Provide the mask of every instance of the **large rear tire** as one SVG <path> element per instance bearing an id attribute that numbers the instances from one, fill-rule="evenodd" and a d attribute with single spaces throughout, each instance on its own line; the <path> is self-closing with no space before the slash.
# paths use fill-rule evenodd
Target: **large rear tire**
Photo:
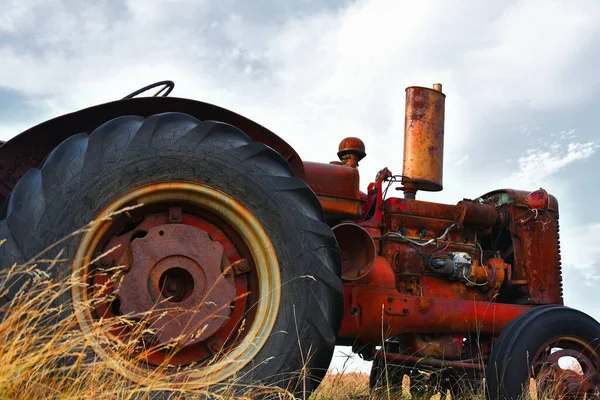
<path id="1" fill-rule="evenodd" d="M 343 301 L 338 247 L 317 198 L 305 182 L 296 177 L 285 160 L 269 147 L 251 140 L 236 127 L 212 121 L 201 121 L 182 113 L 165 113 L 149 117 L 125 116 L 106 122 L 89 135 L 84 133 L 70 137 L 53 150 L 38 169 L 32 169 L 22 177 L 8 199 L 0 225 L 0 239 L 7 240 L 0 249 L 0 266 L 5 269 L 32 260 L 41 253 L 44 260 L 56 257 L 61 250 L 66 262 L 52 269 L 42 262 L 37 267 L 57 281 L 65 281 L 74 275 L 80 283 L 107 281 L 107 267 L 123 263 L 125 259 L 116 257 L 89 262 L 103 253 L 112 240 L 134 250 L 161 248 L 156 260 L 142 265 L 139 257 L 128 266 L 124 277 L 133 276 L 126 287 L 146 293 L 139 281 L 141 277 L 161 282 L 155 300 L 178 301 L 180 306 L 196 292 L 189 274 L 197 275 L 220 286 L 221 299 L 232 311 L 222 311 L 225 317 L 247 318 L 243 335 L 253 335 L 254 349 L 241 350 L 235 367 L 222 366 L 230 375 L 210 372 L 227 358 L 214 349 L 214 339 L 227 327 L 232 333 L 241 331 L 239 320 L 232 323 L 211 322 L 210 329 L 214 336 L 200 340 L 183 331 L 181 365 L 194 365 L 187 382 L 175 381 L 164 370 L 165 398 L 174 390 L 205 388 L 214 391 L 226 387 L 229 392 L 245 392 L 257 385 L 275 385 L 298 394 L 313 391 L 329 366 L 342 316 Z M 116 295 L 106 307 L 79 313 L 72 305 L 92 294 L 93 286 L 64 292 L 56 302 L 66 308 L 60 317 L 66 319 L 75 313 L 81 329 L 85 330 L 101 317 L 127 311 L 142 311 L 144 307 L 117 290 L 126 280 L 116 285 Z M 4 282 L 4 301 L 9 302 L 29 283 L 29 277 L 15 276 Z M 201 253 L 194 250 L 200 242 L 211 248 L 215 258 L 225 252 L 218 273 L 209 270 Z M 163 344 L 176 337 L 166 333 L 173 324 L 158 324 L 158 342 Z M 53 244 L 100 217 L 100 223 L 50 249 Z M 234 353 L 244 340 L 228 342 L 230 334 L 215 342 Z M 178 258 L 189 264 L 166 267 L 157 260 Z M 139 376 L 140 369 L 126 367 L 115 367 L 120 374 Z M 162 236 L 172 234 L 180 238 L 163 246 L 158 233 Z M 94 353 L 104 359 L 113 357 L 98 344 Z M 117 211 L 126 206 L 132 210 L 106 219 L 108 212 Z M 210 290 L 203 287 L 198 294 L 204 301 Z M 166 281 L 174 291 L 168 295 L 162 291 Z M 193 243 L 178 245 L 190 237 L 198 238 Z M 241 317 L 235 307 L 245 308 Z M 192 306 L 186 311 L 195 312 L 199 306 Z M 120 359 L 108 365 L 124 364 Z M 245 288 L 251 295 L 239 294 Z M 203 352 L 207 349 L 211 350 L 210 358 Z"/>

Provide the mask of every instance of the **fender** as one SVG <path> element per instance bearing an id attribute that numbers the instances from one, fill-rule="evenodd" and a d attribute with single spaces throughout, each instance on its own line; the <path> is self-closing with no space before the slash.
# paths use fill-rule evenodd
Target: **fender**
<path id="1" fill-rule="evenodd" d="M 145 117 L 164 112 L 182 112 L 193 116 L 201 120 L 215 120 L 235 126 L 245 132 L 252 140 L 263 143 L 277 151 L 286 159 L 297 176 L 304 179 L 305 175 L 304 164 L 294 149 L 276 134 L 247 118 L 226 109 L 210 104 L 194 100 L 169 97 L 141 97 L 110 102 L 60 116 L 42 123 L 23 132 L 0 146 L 0 199 L 3 203 L 18 181 L 29 169 L 38 167 L 43 160 L 57 145 L 74 134 L 91 131 L 106 121 L 125 115 L 135 115 Z"/>

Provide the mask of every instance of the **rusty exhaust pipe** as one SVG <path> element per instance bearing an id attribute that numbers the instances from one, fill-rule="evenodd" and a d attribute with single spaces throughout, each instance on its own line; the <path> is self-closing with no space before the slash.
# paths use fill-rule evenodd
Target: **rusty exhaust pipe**
<path id="1" fill-rule="evenodd" d="M 433 89 L 421 87 L 407 87 L 406 92 L 405 126 L 402 189 L 406 199 L 415 199 L 417 190 L 432 191 L 442 191 L 444 132 L 445 97 L 442 91 L 442 85 L 437 83 L 433 85 Z"/>

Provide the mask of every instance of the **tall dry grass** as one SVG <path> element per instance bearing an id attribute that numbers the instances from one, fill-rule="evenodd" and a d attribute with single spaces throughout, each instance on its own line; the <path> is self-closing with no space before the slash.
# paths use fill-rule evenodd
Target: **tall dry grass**
<path id="1" fill-rule="evenodd" d="M 9 302 L 0 303 L 0 399 L 151 399 L 157 392 L 164 391 L 172 398 L 208 398 L 215 399 L 250 398 L 266 394 L 273 398 L 294 398 L 291 394 L 275 387 L 248 386 L 241 389 L 247 394 L 241 397 L 233 388 L 239 389 L 234 382 L 210 393 L 203 389 L 175 389 L 158 378 L 168 370 L 169 374 L 185 379 L 188 366 L 176 370 L 165 360 L 164 364 L 148 370 L 147 377 L 135 386 L 124 375 L 115 372 L 110 362 L 94 355 L 93 343 L 105 341 L 108 332 L 117 326 L 129 325 L 133 328 L 127 341 L 110 342 L 111 350 L 120 358 L 137 360 L 141 364 L 148 353 L 159 349 L 145 346 L 143 338 L 147 332 L 142 324 L 133 324 L 130 318 L 119 317 L 109 321 L 99 321 L 90 326 L 90 332 L 82 332 L 73 313 L 67 311 L 70 305 L 61 303 L 64 295 L 83 283 L 67 279 L 53 279 L 52 271 L 57 268 L 66 268 L 60 254 L 55 259 L 47 260 L 40 255 L 36 260 L 23 265 L 15 265 L 0 272 L 0 294 L 4 295 L 17 278 L 20 289 Z M 464 392 L 455 397 L 445 390 L 434 390 L 426 395 L 419 394 L 415 387 L 418 382 L 413 382 L 405 375 L 401 385 L 382 385 L 371 392 L 367 373 L 328 373 L 318 390 L 310 396 L 310 400 L 356 399 L 483 399 L 483 390 L 473 390 Z M 524 400 L 537 400 L 558 398 L 550 394 L 541 394 L 536 382 L 532 380 L 524 395 Z M 104 300 L 102 288 L 95 288 L 99 296 L 74 306 L 84 308 L 93 308 L 98 301 Z"/>
<path id="2" fill-rule="evenodd" d="M 162 345 L 148 346 L 145 338 L 149 332 L 143 323 L 134 323 L 149 316 L 150 312 L 143 315 L 120 317 L 95 321 L 89 325 L 89 332 L 83 332 L 70 308 L 94 308 L 98 302 L 106 300 L 107 287 L 95 287 L 94 297 L 76 304 L 65 304 L 64 300 L 72 290 L 86 284 L 69 279 L 55 278 L 57 268 L 68 268 L 60 253 L 54 259 L 44 259 L 42 254 L 26 264 L 13 266 L 0 272 L 0 399 L 154 399 L 160 391 L 164 398 L 208 398 L 213 399 L 250 398 L 266 394 L 273 398 L 289 399 L 294 397 L 280 388 L 255 385 L 243 385 L 235 381 L 212 390 L 184 388 L 182 384 L 175 387 L 159 377 L 168 372 L 173 380 L 185 383 L 189 370 L 195 366 L 174 367 L 169 364 L 169 355 L 160 366 L 146 368 L 146 376 L 135 384 L 116 371 L 114 361 L 96 356 L 94 350 L 98 343 L 108 346 L 115 359 L 128 359 L 143 367 L 146 355 L 158 351 L 168 351 L 172 356 L 179 350 L 176 345 Z M 130 331 L 126 340 L 107 340 L 107 336 L 116 329 L 122 329 L 126 325 Z M 88 227 L 76 232 L 72 236 L 82 233 Z"/>
<path id="3" fill-rule="evenodd" d="M 426 394 L 420 393 L 419 382 L 412 382 L 408 375 L 404 375 L 402 383 L 396 386 L 383 385 L 372 390 L 369 389 L 369 373 L 349 372 L 338 373 L 328 372 L 318 389 L 310 398 L 310 400 L 336 400 L 340 399 L 357 400 L 485 400 L 483 386 L 486 382 L 482 381 L 478 388 L 460 390 L 453 395 L 449 389 L 433 388 Z M 519 400 L 557 400 L 563 398 L 554 391 L 543 391 L 536 380 L 530 379 L 522 395 Z"/>
<path id="4" fill-rule="evenodd" d="M 58 301 L 64 293 L 80 283 L 71 281 L 56 281 L 45 271 L 60 267 L 60 260 L 41 260 L 37 263 L 20 266 L 14 266 L 0 277 L 0 282 L 11 282 L 13 277 L 26 277 L 28 282 L 12 301 L 0 306 L 1 321 L 0 329 L 0 399 L 150 399 L 155 392 L 165 390 L 172 394 L 174 398 L 210 398 L 219 399 L 242 398 L 233 392 L 233 386 L 225 387 L 218 393 L 210 393 L 200 389 L 185 389 L 173 390 L 156 378 L 169 367 L 167 363 L 158 367 L 139 385 L 133 385 L 126 377 L 114 372 L 106 360 L 94 356 L 92 342 L 102 339 L 115 324 L 131 324 L 130 320 L 117 318 L 114 322 L 107 324 L 105 320 L 92 326 L 91 332 L 85 334 L 78 329 L 78 323 L 72 313 L 65 313 L 66 306 Z M 328 373 L 317 391 L 310 396 L 310 400 L 357 399 L 433 399 L 485 399 L 481 390 L 465 392 L 453 398 L 449 392 L 441 390 L 425 395 L 419 395 L 414 383 L 405 375 L 401 386 L 384 385 L 370 391 L 368 374 L 351 372 L 336 374 Z M 118 356 L 142 359 L 151 348 L 140 350 L 144 329 L 133 330 L 130 341 L 113 344 L 113 350 Z M 293 398 L 292 395 L 277 388 L 248 387 L 247 399 L 266 392 L 278 398 Z M 523 400 L 556 399 L 553 395 L 539 393 L 538 385 L 532 380 L 524 395 Z M 95 298 L 78 307 L 94 307 Z M 39 268 L 40 262 L 49 264 L 43 270 Z M 180 372 L 183 376 L 186 372 L 184 367 Z"/>

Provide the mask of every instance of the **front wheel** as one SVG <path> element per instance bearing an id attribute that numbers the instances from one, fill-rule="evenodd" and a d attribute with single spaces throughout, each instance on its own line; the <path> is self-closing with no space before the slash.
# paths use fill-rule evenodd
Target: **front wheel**
<path id="1" fill-rule="evenodd" d="M 58 281 L 75 283 L 56 300 L 56 306 L 65 309 L 60 318 L 76 318 L 78 329 L 92 339 L 93 356 L 136 385 L 157 388 L 167 398 L 171 392 L 201 389 L 240 394 L 260 385 L 277 386 L 295 393 L 312 392 L 327 369 L 333 352 L 343 304 L 338 246 L 314 193 L 293 172 L 281 156 L 263 144 L 252 142 L 243 132 L 231 126 L 213 121 L 202 122 L 182 113 L 164 113 L 147 118 L 124 116 L 103 124 L 91 134 L 77 134 L 56 147 L 39 168 L 26 173 L 10 195 L 0 229 L 5 245 L 0 248 L 0 261 L 3 268 L 32 260 L 62 238 L 68 238 L 42 256 L 45 260 L 60 255 L 65 262 L 58 266 L 40 263 L 44 273 Z M 28 283 L 23 275 L 6 284 L 5 301 L 9 301 Z"/>
<path id="2" fill-rule="evenodd" d="M 577 310 L 561 306 L 539 306 L 525 313 L 513 321 L 501 334 L 494 346 L 486 370 L 486 394 L 488 399 L 518 399 L 525 387 L 529 390 L 529 379 L 533 378 L 536 383 L 532 387 L 552 398 L 585 399 L 600 399 L 600 324 L 589 316 Z"/>

